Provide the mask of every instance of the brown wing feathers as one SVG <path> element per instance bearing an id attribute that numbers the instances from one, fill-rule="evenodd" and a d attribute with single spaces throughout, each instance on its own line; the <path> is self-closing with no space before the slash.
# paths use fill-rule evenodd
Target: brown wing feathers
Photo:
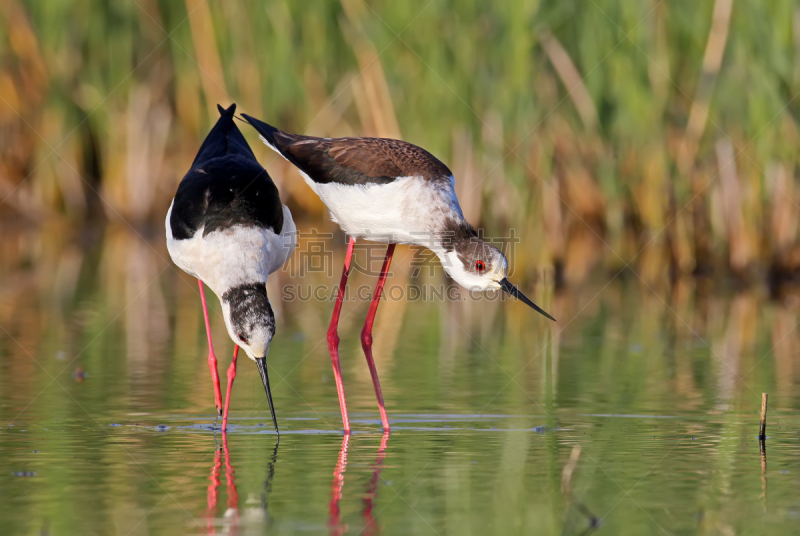
<path id="1" fill-rule="evenodd" d="M 377 138 L 318 138 L 286 133 L 249 116 L 242 114 L 245 118 L 275 149 L 309 176 L 314 182 L 321 183 L 361 184 L 387 183 L 404 176 L 422 176 L 429 180 L 449 180 L 451 172 L 445 165 L 424 149 L 400 140 Z"/>

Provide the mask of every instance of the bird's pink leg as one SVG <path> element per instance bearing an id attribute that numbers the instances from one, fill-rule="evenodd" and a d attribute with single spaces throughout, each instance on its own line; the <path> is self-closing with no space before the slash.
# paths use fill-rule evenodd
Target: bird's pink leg
<path id="1" fill-rule="evenodd" d="M 235 344 L 232 361 L 228 369 L 227 374 L 228 383 L 227 384 L 226 398 L 223 417 L 222 428 L 224 434 L 227 430 L 227 424 L 229 407 L 233 383 L 236 376 L 237 358 L 238 358 L 239 346 Z"/>
<path id="2" fill-rule="evenodd" d="M 222 415 L 222 408 L 220 384 L 217 366 L 217 359 L 214 352 L 209 318 L 204 290 L 204 286 L 202 280 L 198 279 L 198 283 L 200 292 L 203 309 L 205 325 L 206 329 L 209 348 L 208 363 L 214 387 L 215 403 L 218 414 Z"/>
<path id="3" fill-rule="evenodd" d="M 327 339 L 331 358 L 342 417 L 345 435 L 350 433 L 350 428 L 341 374 L 338 348 L 340 340 L 337 331 L 339 319 L 344 297 L 345 289 L 350 269 L 353 250 L 355 242 L 355 238 L 351 237 L 349 241 L 344 264 L 343 272 L 329 328 L 327 334 Z"/>
<path id="4" fill-rule="evenodd" d="M 384 432 L 389 432 L 390 428 L 377 372 L 374 362 L 372 352 L 372 345 L 373 341 L 372 332 L 375 317 L 395 247 L 395 244 L 389 244 L 385 258 L 373 296 L 361 335 L 362 347 L 365 354 L 374 386 Z"/>

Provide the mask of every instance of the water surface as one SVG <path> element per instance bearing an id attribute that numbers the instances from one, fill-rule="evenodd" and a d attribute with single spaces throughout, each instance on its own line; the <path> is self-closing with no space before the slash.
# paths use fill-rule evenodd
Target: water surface
<path id="1" fill-rule="evenodd" d="M 672 289 L 652 289 L 638 282 L 614 280 L 554 295 L 542 284 L 532 297 L 560 320 L 554 325 L 516 303 L 388 300 L 378 312 L 375 354 L 394 431 L 383 436 L 358 336 L 367 304 L 357 300 L 346 303 L 340 332 L 344 379 L 355 434 L 343 437 L 325 339 L 330 302 L 291 303 L 275 297 L 294 278 L 279 274 L 270 291 L 278 313 L 278 332 L 268 361 L 282 437 L 278 446 L 255 365 L 242 359 L 233 392 L 231 428 L 225 439 L 216 431 L 201 312 L 194 281 L 172 269 L 159 242 L 124 235 L 95 248 L 46 248 L 32 265 L 23 256 L 4 263 L 0 301 L 0 516 L 4 534 L 477 534 L 796 534 L 800 528 L 800 424 L 798 315 L 794 302 L 769 302 L 758 288 L 736 294 L 707 293 L 686 282 Z M 217 301 L 212 300 L 216 346 L 223 378 L 232 346 L 225 335 Z M 761 391 L 769 392 L 771 405 L 765 456 L 756 438 Z M 404 272 L 402 250 L 398 248 L 396 284 L 442 282 L 441 273 L 418 280 Z M 332 282 L 326 273 L 306 276 L 314 285 Z M 369 284 L 375 280 L 356 273 L 353 285 Z"/>

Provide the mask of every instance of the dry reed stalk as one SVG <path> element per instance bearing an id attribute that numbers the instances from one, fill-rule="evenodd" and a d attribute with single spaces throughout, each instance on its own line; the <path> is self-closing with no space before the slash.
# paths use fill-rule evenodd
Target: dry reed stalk
<path id="1" fill-rule="evenodd" d="M 668 98 L 672 84 L 669 73 L 670 66 L 669 57 L 669 39 L 665 21 L 666 17 L 667 5 L 659 2 L 654 9 L 654 19 L 653 26 L 654 30 L 653 51 L 651 58 L 648 62 L 648 76 L 653 93 L 654 99 L 659 110 L 663 110 Z"/>
<path id="2" fill-rule="evenodd" d="M 23 6 L 16 0 L 0 2 L 0 49 L 7 45 L 0 68 L 0 162 L 0 209 L 12 210 L 28 219 L 38 219 L 43 215 L 45 208 L 36 188 L 36 180 L 28 180 L 36 156 L 43 151 L 50 152 L 46 144 L 35 131 L 41 130 L 38 120 L 39 107 L 48 90 L 49 76 L 36 33 Z"/>
<path id="3" fill-rule="evenodd" d="M 352 127 L 343 119 L 353 101 L 353 91 L 349 89 L 354 81 L 355 75 L 348 75 L 342 77 L 329 96 L 325 96 L 325 100 L 317 99 L 316 114 L 307 127 L 305 133 L 326 133 L 337 136 L 358 136 L 358 131 Z M 323 89 L 322 80 L 319 80 L 320 93 Z"/>
<path id="4" fill-rule="evenodd" d="M 643 249 L 637 258 L 636 269 L 638 275 L 645 283 L 649 287 L 659 292 L 666 291 L 666 287 L 669 280 L 669 252 L 662 241 L 657 245 L 653 243 Z"/>
<path id="5" fill-rule="evenodd" d="M 602 235 L 605 224 L 605 197 L 599 188 L 590 170 L 576 161 L 566 167 L 562 176 L 564 198 L 581 224 L 588 226 L 598 234 Z"/>
<path id="6" fill-rule="evenodd" d="M 647 229 L 656 232 L 664 228 L 670 205 L 667 186 L 665 179 L 666 173 L 665 154 L 659 146 L 652 145 L 645 148 L 636 150 L 634 154 L 630 155 L 631 160 L 635 161 L 634 168 L 639 179 L 632 192 L 637 212 L 642 223 Z M 663 233 L 651 238 L 656 243 L 663 241 Z"/>
<path id="7" fill-rule="evenodd" d="M 800 49 L 800 6 L 795 6 L 792 16 L 792 39 L 796 50 Z M 796 88 L 796 84 L 800 83 L 800 54 L 795 54 L 794 77 L 794 83 Z"/>
<path id="8" fill-rule="evenodd" d="M 553 146 L 548 136 L 538 133 L 534 135 L 528 157 L 528 168 L 532 182 L 538 188 L 533 188 L 533 198 L 538 193 L 539 200 L 541 204 L 541 227 L 537 226 L 535 218 L 529 218 L 528 232 L 533 236 L 542 237 L 542 253 L 536 256 L 543 263 L 553 267 L 554 275 L 554 282 L 557 287 L 563 286 L 564 240 L 564 219 L 562 203 L 558 193 L 558 181 L 553 172 L 552 162 L 553 158 Z M 533 199 L 531 205 L 535 206 Z"/>
<path id="9" fill-rule="evenodd" d="M 761 407 L 760 418 L 759 439 L 763 441 L 766 439 L 766 424 L 768 404 L 768 393 L 762 393 Z"/>
<path id="10" fill-rule="evenodd" d="M 82 149 L 80 138 L 72 137 L 63 142 L 62 146 L 58 150 L 58 154 L 52 157 L 55 170 L 55 177 L 67 216 L 79 220 L 86 215 L 87 205 L 86 188 L 84 184 L 85 178 L 81 176 L 80 170 L 85 169 L 82 163 L 80 154 Z"/>
<path id="11" fill-rule="evenodd" d="M 784 164 L 771 163 L 767 169 L 767 185 L 771 192 L 771 200 L 770 229 L 769 236 L 773 259 L 778 268 L 784 270 L 792 267 L 787 266 L 789 253 L 797 238 L 798 215 L 798 207 L 794 200 L 794 182 L 788 179 L 789 174 Z"/>
<path id="12" fill-rule="evenodd" d="M 733 145 L 729 140 L 725 139 L 719 141 L 716 146 L 717 159 L 719 170 L 719 180 L 721 191 L 721 197 L 727 240 L 729 248 L 729 265 L 735 275 L 744 276 L 752 263 L 754 252 L 746 233 L 745 224 L 742 209 L 743 200 L 736 165 Z"/>
<path id="13" fill-rule="evenodd" d="M 709 206 L 708 193 L 703 187 L 711 178 L 704 176 L 703 171 L 698 171 L 693 174 L 691 182 L 692 190 L 692 200 L 690 201 L 691 219 L 693 254 L 696 274 L 708 273 L 713 262 L 711 241 L 712 237 L 712 231 L 711 212 Z M 714 192 L 713 186 L 711 192 Z"/>
<path id="14" fill-rule="evenodd" d="M 158 0 L 137 0 L 136 3 L 138 9 L 134 10 L 137 18 L 141 27 L 147 34 L 147 39 L 153 43 L 159 43 L 164 37 L 164 30 L 165 24 L 158 4 Z"/>
<path id="15" fill-rule="evenodd" d="M 541 193 L 542 205 L 542 216 L 544 224 L 545 237 L 551 261 L 556 271 L 556 286 L 563 286 L 563 269 L 565 253 L 564 219 L 561 199 L 558 195 L 558 185 L 555 177 L 550 176 L 542 180 L 542 189 Z"/>
<path id="16" fill-rule="evenodd" d="M 0 14 L 5 21 L 4 27 L 11 50 L 19 61 L 21 69 L 19 80 L 20 85 L 19 92 L 25 97 L 18 102 L 26 107 L 38 104 L 46 91 L 49 80 L 46 64 L 42 56 L 36 34 L 31 25 L 25 10 L 17 0 L 6 0 L 0 4 Z M 24 112 L 24 108 L 16 108 L 17 111 Z"/>
<path id="17" fill-rule="evenodd" d="M 361 72 L 352 85 L 353 93 L 363 128 L 367 135 L 382 137 L 399 138 L 400 133 L 384 73 L 377 52 L 372 43 L 364 41 L 355 44 L 354 48 Z"/>
<path id="18" fill-rule="evenodd" d="M 19 186 L 28 190 L 39 206 L 50 208 L 61 206 L 63 202 L 64 191 L 69 192 L 67 196 L 79 196 L 81 192 L 70 192 L 73 187 L 81 188 L 80 179 L 74 174 L 69 166 L 75 166 L 75 162 L 70 162 L 69 149 L 64 146 L 60 147 L 57 153 L 46 159 L 47 155 L 51 153 L 56 144 L 54 140 L 58 139 L 59 133 L 63 131 L 65 120 L 63 111 L 55 108 L 46 108 L 42 110 L 37 130 L 41 138 L 36 149 L 33 160 L 40 158 L 41 165 L 36 169 L 35 179 Z M 63 172 L 67 172 L 68 176 L 59 176 Z M 68 155 L 61 158 L 61 154 Z"/>
<path id="19" fill-rule="evenodd" d="M 598 235 L 583 223 L 572 220 L 568 225 L 568 229 L 566 237 L 566 248 L 564 260 L 564 280 L 566 284 L 579 284 L 587 280 L 592 268 L 598 261 L 601 255 L 606 249 Z"/>
<path id="20" fill-rule="evenodd" d="M 572 223 L 586 227 L 594 234 L 602 237 L 605 233 L 606 205 L 605 197 L 599 187 L 588 160 L 592 159 L 583 153 L 582 148 L 570 126 L 564 119 L 553 120 L 554 126 L 553 132 L 554 142 L 554 160 L 560 185 L 558 194 L 568 208 L 565 212 L 567 228 L 571 229 Z"/>
<path id="21" fill-rule="evenodd" d="M 377 50 L 364 31 L 362 21 L 365 14 L 365 6 L 351 0 L 341 0 L 347 19 L 341 21 L 342 30 L 356 56 L 360 71 L 352 86 L 357 107 L 364 129 L 372 135 L 381 137 L 400 138 L 400 132 L 386 79 Z"/>
<path id="22" fill-rule="evenodd" d="M 456 192 L 464 215 L 467 221 L 479 221 L 481 209 L 481 190 L 477 172 L 471 132 L 462 126 L 453 129 L 452 140 L 452 172 L 457 179 L 455 185 Z"/>
<path id="23" fill-rule="evenodd" d="M 366 136 L 377 136 L 377 129 L 374 121 L 371 115 L 371 108 L 367 102 L 366 92 L 360 74 L 354 78 L 350 87 L 361 127 L 361 135 Z"/>
<path id="24" fill-rule="evenodd" d="M 676 265 L 681 274 L 691 274 L 696 268 L 695 251 L 693 247 L 692 237 L 693 233 L 693 222 L 691 212 L 683 211 L 676 215 L 670 226 L 671 230 L 670 233 L 672 240 L 672 251 Z"/>
<path id="25" fill-rule="evenodd" d="M 22 195 L 25 191 L 7 179 L 7 174 L 3 166 L 0 166 L 0 198 L 3 202 L 0 208 L 6 209 L 12 207 L 18 212 L 22 214 L 29 208 L 33 211 L 27 218 L 34 219 L 40 214 L 39 211 L 24 200 Z M 0 217 L 4 213 L 0 210 Z"/>
<path id="26" fill-rule="evenodd" d="M 512 152 L 509 156 L 510 149 L 506 144 L 504 138 L 504 123 L 502 115 L 493 109 L 487 109 L 481 118 L 481 140 L 483 147 L 482 178 L 480 189 L 480 194 L 483 198 L 483 191 L 492 191 L 492 203 L 487 207 L 490 212 L 489 217 L 500 223 L 500 226 L 509 224 L 509 215 L 524 214 L 525 210 L 517 192 L 509 187 L 506 175 L 506 165 L 515 158 Z M 476 226 L 480 221 L 472 221 Z"/>
<path id="27" fill-rule="evenodd" d="M 587 131 L 595 131 L 598 119 L 598 115 L 593 102 L 578 70 L 565 49 L 549 30 L 545 29 L 540 36 L 540 41 L 543 48 L 569 95 Z"/>
<path id="28" fill-rule="evenodd" d="M 375 47 L 370 43 L 363 43 L 356 51 L 359 63 L 362 69 L 359 79 L 362 85 L 369 109 L 374 131 L 378 137 L 400 138 L 400 131 L 383 69 Z"/>
<path id="29" fill-rule="evenodd" d="M 682 176 L 689 176 L 695 160 L 699 142 L 708 121 L 708 112 L 716 79 L 720 69 L 728 37 L 733 0 L 715 0 L 711 26 L 702 63 L 702 75 L 692 105 L 687 126 L 686 134 L 677 157 L 677 168 Z"/>
<path id="30" fill-rule="evenodd" d="M 126 164 L 126 147 L 127 129 L 117 128 L 109 131 L 105 138 L 101 155 L 104 176 L 101 187 L 102 209 L 106 218 L 110 220 L 119 219 L 120 214 L 125 215 L 123 211 L 128 199 L 127 195 Z M 128 119 L 124 110 L 113 110 L 109 112 L 111 124 L 127 125 Z"/>
<path id="31" fill-rule="evenodd" d="M 209 117 L 213 118 L 217 116 L 216 104 L 228 104 L 229 99 L 224 77 L 214 29 L 213 19 L 208 2 L 204 0 L 185 0 L 195 54 L 195 60 L 200 71 L 200 78 L 206 100 L 206 107 L 209 112 Z"/>
<path id="32" fill-rule="evenodd" d="M 21 112 L 24 101 L 17 89 L 14 78 L 9 72 L 4 72 L 0 71 L 0 98 L 5 106 L 0 107 L 0 124 L 4 124 L 18 123 L 19 117 L 16 112 Z"/>
<path id="33" fill-rule="evenodd" d="M 116 208 L 135 222 L 143 222 L 156 207 L 160 208 L 156 197 L 168 198 L 172 192 L 162 189 L 166 173 L 162 170 L 166 159 L 167 140 L 172 122 L 171 109 L 162 101 L 156 101 L 150 86 L 135 86 L 131 89 L 127 117 L 127 134 L 125 155 L 126 161 L 125 165 L 126 203 Z"/>
<path id="34" fill-rule="evenodd" d="M 261 70 L 257 61 L 258 34 L 253 31 L 249 9 L 240 2 L 223 2 L 222 7 L 230 24 L 229 35 L 239 53 L 233 55 L 231 59 L 234 66 L 233 71 L 236 77 L 238 97 L 244 109 L 248 110 L 248 114 L 257 117 L 262 117 L 262 106 L 263 92 L 261 80 Z"/>

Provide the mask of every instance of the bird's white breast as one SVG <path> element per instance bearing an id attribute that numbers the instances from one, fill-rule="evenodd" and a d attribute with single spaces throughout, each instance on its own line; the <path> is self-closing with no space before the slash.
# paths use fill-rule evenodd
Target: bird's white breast
<path id="1" fill-rule="evenodd" d="M 219 296 L 228 289 L 245 283 L 266 282 L 268 275 L 281 267 L 288 259 L 296 244 L 295 226 L 288 208 L 284 206 L 284 225 L 282 234 L 276 234 L 270 229 L 255 227 L 236 226 L 214 231 L 204 236 L 202 227 L 189 239 L 177 240 L 173 238 L 170 225 L 171 206 L 166 219 L 166 234 L 168 251 L 175 264 L 188 273 L 204 281 Z"/>

